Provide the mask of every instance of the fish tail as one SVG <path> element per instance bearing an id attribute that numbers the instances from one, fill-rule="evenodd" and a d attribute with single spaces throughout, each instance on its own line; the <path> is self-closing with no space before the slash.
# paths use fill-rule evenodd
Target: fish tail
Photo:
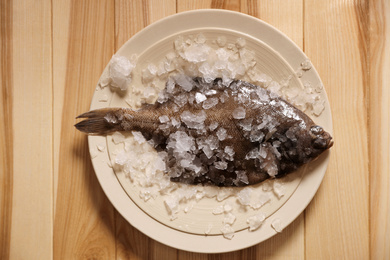
<path id="1" fill-rule="evenodd" d="M 74 125 L 80 131 L 85 133 L 90 134 L 102 135 L 117 131 L 123 131 L 128 129 L 124 129 L 123 123 L 129 116 L 133 111 L 129 109 L 119 108 L 105 108 L 103 109 L 99 109 L 90 111 L 82 114 L 75 118 L 85 118 L 84 120 Z"/>

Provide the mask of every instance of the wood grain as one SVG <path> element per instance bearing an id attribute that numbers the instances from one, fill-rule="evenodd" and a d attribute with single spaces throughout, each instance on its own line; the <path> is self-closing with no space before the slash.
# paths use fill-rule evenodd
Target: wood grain
<path id="1" fill-rule="evenodd" d="M 69 38 L 70 10 L 71 6 L 70 1 L 53 1 L 52 11 L 53 10 L 52 20 L 53 30 L 52 29 L 53 37 L 52 43 L 53 53 L 53 71 L 52 69 L 53 77 L 53 151 L 54 155 L 53 162 L 54 160 L 53 170 L 54 168 L 53 177 L 53 202 L 54 200 L 53 212 L 56 212 L 57 191 L 58 183 L 59 162 L 60 156 L 61 131 L 62 125 L 62 117 L 66 85 L 66 81 L 68 69 L 67 62 L 68 58 Z"/>
<path id="2" fill-rule="evenodd" d="M 388 87 L 390 83 L 390 4 L 388 0 L 315 1 L 293 0 L 147 0 L 143 1 L 123 0 L 41 0 L 0 0 L 0 215 L 0 259 L 189 259 L 193 260 L 274 259 L 390 259 L 390 92 Z M 335 145 L 332 149 L 329 167 L 321 187 L 306 211 L 281 233 L 256 246 L 230 253 L 220 254 L 199 254 L 173 249 L 149 238 L 127 223 L 113 207 L 102 191 L 90 162 L 86 137 L 74 130 L 75 116 L 89 108 L 93 92 L 101 73 L 113 54 L 133 35 L 155 21 L 174 13 L 203 8 L 218 8 L 238 11 L 257 17 L 274 26 L 293 40 L 309 57 L 319 73 L 329 97 L 333 116 Z"/>
<path id="3" fill-rule="evenodd" d="M 335 1 L 317 2 L 305 1 L 305 51 L 318 71 L 322 79 L 330 101 L 333 115 L 335 144 L 331 152 L 330 164 L 322 184 L 314 199 L 307 209 L 305 217 L 305 247 L 307 259 L 368 259 L 369 255 L 368 184 L 368 159 L 367 124 L 364 84 L 364 75 L 369 71 L 364 71 L 361 65 L 364 60 L 359 48 L 366 43 L 358 42 L 366 39 L 361 34 L 358 20 L 363 18 L 358 15 L 367 15 L 368 9 L 357 12 L 357 8 L 365 8 L 358 1 L 347 3 Z"/>
<path id="4" fill-rule="evenodd" d="M 78 114 L 88 110 L 90 101 L 94 90 L 101 73 L 113 54 L 114 48 L 114 1 L 68 1 L 70 18 L 62 20 L 69 24 L 54 24 L 55 29 L 64 26 L 69 26 L 68 35 L 66 69 L 65 79 L 55 78 L 54 88 L 58 87 L 59 91 L 64 91 L 60 136 L 54 137 L 59 139 L 58 186 L 54 230 L 54 259 L 115 259 L 116 254 L 115 247 L 115 228 L 113 208 L 102 191 L 93 171 L 88 150 L 86 136 L 76 131 L 73 125 Z M 61 19 L 54 22 L 62 23 Z M 59 85 L 65 81 L 65 86 Z M 60 73 L 56 75 L 64 75 Z"/>
<path id="5" fill-rule="evenodd" d="M 8 195 L 12 202 L 12 219 L 6 228 L 12 232 L 6 237 L 9 248 L 9 259 L 35 259 L 44 258 L 48 259 L 52 257 L 52 132 L 52 120 L 51 55 L 51 2 L 47 0 L 38 2 L 16 0 L 8 3 L 12 8 L 7 7 L 4 11 L 12 11 L 12 24 L 1 24 L 1 26 L 11 26 L 12 38 L 4 39 L 13 42 L 7 53 L 10 63 L 4 68 L 10 71 L 8 75 L 2 75 L 9 77 L 2 88 L 3 96 L 6 100 L 3 107 L 7 116 L 3 119 L 7 121 L 5 138 L 11 138 L 5 142 L 8 147 L 7 158 L 11 160 L 5 164 L 13 163 L 12 167 L 6 168 L 8 181 Z M 8 148 L 12 145 L 12 149 Z"/>
<path id="6" fill-rule="evenodd" d="M 0 259 L 8 259 L 10 255 L 10 247 L 12 211 L 13 177 L 13 140 L 12 103 L 13 89 L 12 40 L 13 5 L 11 1 L 0 1 L 0 78 L 1 86 L 0 99 L 2 103 L 0 106 L 0 158 L 1 162 L 0 171 L 0 254 Z"/>
<path id="7" fill-rule="evenodd" d="M 369 83 L 366 89 L 368 93 L 368 98 L 369 105 L 368 109 L 370 165 L 370 245 L 371 259 L 390 259 L 390 151 L 390 93 L 389 89 L 390 79 L 390 21 L 389 17 L 390 9 L 390 5 L 389 1 L 370 1 L 370 19 L 369 66 L 370 70 Z"/>
<path id="8" fill-rule="evenodd" d="M 176 2 L 171 0 L 165 0 L 131 1 L 117 0 L 115 3 L 115 49 L 117 50 L 130 38 L 136 33 L 148 25 L 166 16 L 171 15 L 176 13 Z M 177 250 L 161 244 L 149 238 L 132 226 L 117 212 L 115 212 L 116 230 L 116 241 L 117 255 L 118 259 L 176 259 Z"/>

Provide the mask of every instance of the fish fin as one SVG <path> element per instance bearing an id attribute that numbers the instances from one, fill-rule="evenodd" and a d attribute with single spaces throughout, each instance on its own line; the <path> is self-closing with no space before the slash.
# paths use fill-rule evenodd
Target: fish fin
<path id="1" fill-rule="evenodd" d="M 100 109 L 90 111 L 82 114 L 75 118 L 87 118 L 82 121 L 74 125 L 79 131 L 90 134 L 102 135 L 117 131 L 122 131 L 123 129 L 121 124 L 123 116 L 124 111 L 120 108 L 106 108 Z"/>

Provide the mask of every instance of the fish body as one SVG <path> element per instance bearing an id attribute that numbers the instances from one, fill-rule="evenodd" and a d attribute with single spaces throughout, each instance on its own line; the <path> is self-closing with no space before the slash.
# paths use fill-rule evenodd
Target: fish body
<path id="1" fill-rule="evenodd" d="M 153 104 L 147 104 L 137 111 L 127 108 L 109 108 L 90 111 L 79 116 L 85 119 L 74 126 L 81 131 L 91 134 L 104 135 L 116 131 L 140 131 L 160 153 L 166 163 L 168 171 L 172 180 L 192 184 L 200 183 L 221 186 L 244 186 L 258 183 L 270 178 L 283 176 L 294 171 L 304 164 L 316 158 L 333 145 L 332 136 L 318 126 L 303 112 L 279 96 L 261 87 L 239 80 L 234 80 L 226 87 L 219 78 L 209 83 L 197 77 L 184 86 L 168 81 L 166 88 L 161 92 L 157 101 Z"/>

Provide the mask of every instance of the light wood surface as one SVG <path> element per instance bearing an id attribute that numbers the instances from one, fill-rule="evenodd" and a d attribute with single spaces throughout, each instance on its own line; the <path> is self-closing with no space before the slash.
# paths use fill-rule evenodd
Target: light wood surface
<path id="1" fill-rule="evenodd" d="M 142 1 L 128 0 L 93 1 L 63 0 L 0 0 L 0 83 L 0 259 L 250 259 L 390 259 L 390 90 L 390 2 L 386 0 L 317 1 L 311 0 L 146 0 Z M 94 89 L 101 73 L 115 51 L 134 34 L 155 21 L 178 12 L 203 8 L 220 8 L 243 12 L 264 20 L 288 35 L 308 56 L 318 71 L 325 86 L 332 109 L 335 145 L 332 149 L 329 167 L 318 192 L 303 214 L 281 233 L 258 245 L 236 252 L 212 255 L 191 253 L 170 248 L 147 237 L 126 222 L 109 202 L 98 183 L 89 158 L 86 136 L 74 130 L 75 116 L 88 110 Z"/>

